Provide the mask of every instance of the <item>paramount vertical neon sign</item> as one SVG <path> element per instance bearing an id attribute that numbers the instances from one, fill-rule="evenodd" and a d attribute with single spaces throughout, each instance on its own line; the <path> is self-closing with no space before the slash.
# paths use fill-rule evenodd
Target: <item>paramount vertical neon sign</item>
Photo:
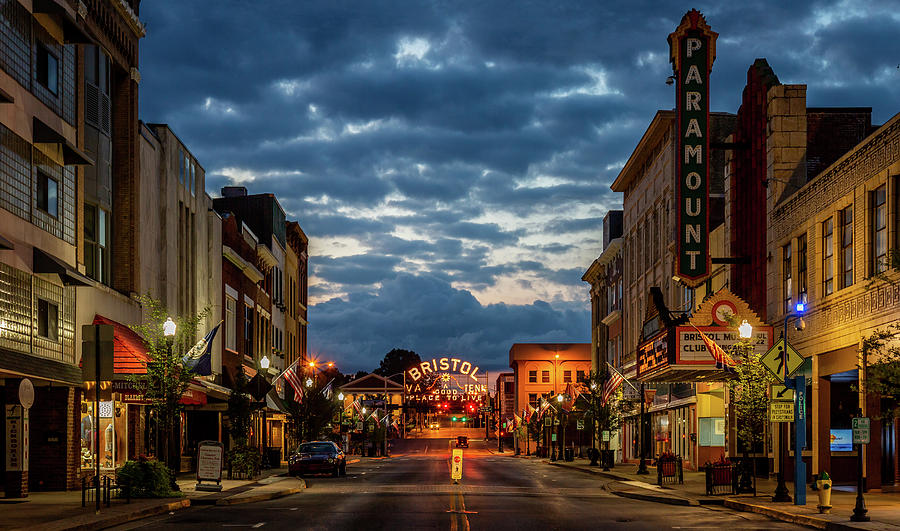
<path id="1" fill-rule="evenodd" d="M 669 35 L 670 57 L 677 81 L 676 101 L 677 117 L 676 129 L 677 133 L 678 182 L 676 186 L 677 224 L 678 229 L 676 274 L 688 286 L 698 286 L 710 274 L 709 229 L 709 77 L 715 56 L 715 44 L 718 34 L 712 31 L 699 11 L 692 10 L 685 14 L 678 28 Z"/>

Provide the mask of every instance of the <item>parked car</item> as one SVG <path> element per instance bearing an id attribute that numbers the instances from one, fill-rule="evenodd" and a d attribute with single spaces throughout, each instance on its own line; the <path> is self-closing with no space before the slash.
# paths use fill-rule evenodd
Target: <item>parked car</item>
<path id="1" fill-rule="evenodd" d="M 301 444 L 295 452 L 289 457 L 289 473 L 294 476 L 300 476 L 311 473 L 331 473 L 335 477 L 346 474 L 346 457 L 343 451 L 334 443 L 330 441 L 314 441 Z"/>
<path id="2" fill-rule="evenodd" d="M 468 448 L 469 446 L 468 441 L 468 437 L 466 436 L 458 436 L 457 438 L 456 447 L 461 447 Z"/>

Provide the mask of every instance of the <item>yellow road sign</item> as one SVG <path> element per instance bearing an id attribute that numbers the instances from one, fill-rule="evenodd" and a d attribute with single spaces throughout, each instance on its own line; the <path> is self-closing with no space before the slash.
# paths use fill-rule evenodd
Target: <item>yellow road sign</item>
<path id="1" fill-rule="evenodd" d="M 772 401 L 787 402 L 793 402 L 794 398 L 794 390 L 786 387 L 782 384 L 772 383 L 770 390 L 770 398 Z"/>
<path id="2" fill-rule="evenodd" d="M 793 403 L 787 402 L 772 402 L 771 401 L 769 411 L 770 422 L 794 422 L 794 408 Z"/>
<path id="3" fill-rule="evenodd" d="M 458 481 L 462 478 L 463 456 L 463 451 L 460 449 L 453 449 L 452 453 L 451 464 L 451 477 L 454 481 Z"/>
<path id="4" fill-rule="evenodd" d="M 785 341 L 782 337 L 773 346 L 760 360 L 767 369 L 780 380 L 790 376 L 800 368 L 805 359 Z"/>

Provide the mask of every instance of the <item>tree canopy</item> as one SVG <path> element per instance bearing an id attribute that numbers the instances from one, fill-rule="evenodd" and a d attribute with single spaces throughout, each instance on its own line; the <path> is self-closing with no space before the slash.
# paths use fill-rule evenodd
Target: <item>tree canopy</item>
<path id="1" fill-rule="evenodd" d="M 383 376 L 390 376 L 395 374 L 404 372 L 411 367 L 420 363 L 422 358 L 416 353 L 409 350 L 394 348 L 385 355 L 379 366 L 373 373 Z M 391 379 L 402 381 L 401 376 L 395 376 Z"/>

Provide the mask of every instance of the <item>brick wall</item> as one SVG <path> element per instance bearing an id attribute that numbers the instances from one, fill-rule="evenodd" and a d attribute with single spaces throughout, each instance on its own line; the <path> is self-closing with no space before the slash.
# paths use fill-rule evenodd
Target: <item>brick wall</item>
<path id="1" fill-rule="evenodd" d="M 140 202 L 139 171 L 138 118 L 138 100 L 137 85 L 130 77 L 128 73 L 115 69 L 112 82 L 113 86 L 112 104 L 113 108 L 113 204 L 112 287 L 123 293 L 139 292 L 138 280 L 140 268 L 137 223 L 137 206 Z"/>
<path id="2" fill-rule="evenodd" d="M 69 483 L 69 472 L 74 476 L 74 467 L 70 466 L 70 451 L 68 443 L 73 418 L 71 401 L 73 397 L 70 387 L 35 387 L 35 401 L 29 413 L 30 438 L 29 491 L 65 490 Z"/>
<path id="3" fill-rule="evenodd" d="M 864 139 L 869 133 L 871 129 L 871 108 L 851 108 L 831 109 L 809 108 L 807 112 L 807 140 L 808 144 L 807 159 L 807 181 L 813 178 Z"/>

